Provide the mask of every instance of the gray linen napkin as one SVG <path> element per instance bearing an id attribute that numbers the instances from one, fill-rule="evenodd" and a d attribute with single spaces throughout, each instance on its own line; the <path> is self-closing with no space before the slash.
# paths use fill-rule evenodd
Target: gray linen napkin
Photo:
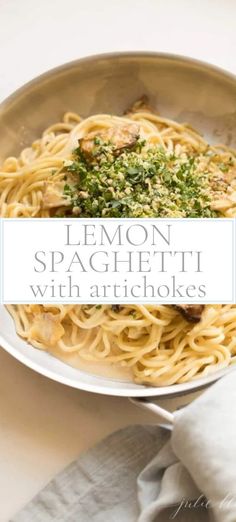
<path id="1" fill-rule="evenodd" d="M 163 522 L 174 520 L 178 522 L 236 522 L 236 374 L 232 372 L 203 393 L 199 398 L 182 410 L 176 413 L 172 435 L 157 426 L 135 426 L 126 428 L 111 435 L 68 467 L 47 485 L 22 511 L 12 518 L 11 522 Z"/>

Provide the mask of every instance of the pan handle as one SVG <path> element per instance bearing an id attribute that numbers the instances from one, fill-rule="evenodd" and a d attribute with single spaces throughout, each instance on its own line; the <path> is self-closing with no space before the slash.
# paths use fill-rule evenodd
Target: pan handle
<path id="1" fill-rule="evenodd" d="M 166 424 L 160 424 L 164 427 L 168 429 L 172 429 L 173 428 L 174 418 L 174 414 L 156 404 L 145 398 L 129 398 L 132 404 L 133 404 L 152 413 L 160 418 L 164 420 Z"/>

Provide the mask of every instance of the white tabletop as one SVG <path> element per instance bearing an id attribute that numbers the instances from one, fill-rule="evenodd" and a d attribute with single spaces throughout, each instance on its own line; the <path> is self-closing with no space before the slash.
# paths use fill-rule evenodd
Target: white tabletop
<path id="1" fill-rule="evenodd" d="M 187 55 L 207 61 L 236 73 L 236 33 L 235 29 L 236 11 L 235 0 L 132 0 L 53 0 L 0 0 L 0 100 L 4 98 L 18 87 L 35 76 L 55 66 L 82 56 L 105 52 L 124 50 L 152 50 Z M 153 417 L 132 405 L 126 399 L 105 397 L 74 390 L 46 379 L 23 366 L 2 350 L 0 354 L 0 522 L 5 522 L 36 494 L 53 476 L 80 453 L 114 430 L 131 423 L 155 422 Z M 170 409 L 175 408 L 179 401 L 160 401 Z"/>

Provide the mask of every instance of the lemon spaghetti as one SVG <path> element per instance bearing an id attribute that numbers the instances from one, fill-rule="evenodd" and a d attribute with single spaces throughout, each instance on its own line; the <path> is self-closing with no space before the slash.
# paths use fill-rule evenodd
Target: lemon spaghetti
<path id="1" fill-rule="evenodd" d="M 205 306 L 200 322 L 195 324 L 187 321 L 173 307 L 166 305 L 125 305 L 120 307 L 79 305 L 44 306 L 40 305 L 9 305 L 8 309 L 15 322 L 17 333 L 37 348 L 50 351 L 55 355 L 63 354 L 65 360 L 69 362 L 72 355 L 78 353 L 81 358 L 92 363 L 101 362 L 129 367 L 136 382 L 159 386 L 185 382 L 224 368 L 236 360 L 236 305 L 223 305 Z"/>
<path id="2" fill-rule="evenodd" d="M 136 112 L 125 117 L 102 115 L 92 116 L 83 120 L 74 113 L 67 113 L 62 122 L 53 125 L 44 131 L 42 138 L 34 142 L 31 147 L 24 149 L 18 158 L 10 157 L 6 159 L 0 173 L 0 212 L 2 217 L 48 217 L 58 215 L 106 216 L 141 217 L 209 217 L 216 215 L 223 217 L 236 217 L 236 156 L 234 151 L 222 146 L 209 146 L 201 136 L 187 125 L 181 124 L 148 112 Z M 90 156 L 96 160 L 96 155 L 101 161 L 90 162 L 85 154 L 81 160 L 81 152 L 89 153 L 89 141 L 95 147 Z M 94 200 L 89 207 L 89 200 L 96 195 Z M 78 151 L 79 140 L 82 144 Z M 133 144 L 133 150 L 127 147 Z M 111 145 L 107 142 L 106 137 L 110 140 Z"/>
<path id="3" fill-rule="evenodd" d="M 94 217 L 236 217 L 236 157 L 234 151 L 224 146 L 210 146 L 199 133 L 186 124 L 181 124 L 155 114 L 142 104 L 138 103 L 123 117 L 102 114 L 83 119 L 75 113 L 66 113 L 62 121 L 46 129 L 41 138 L 22 151 L 19 157 L 8 157 L 0 171 L 0 212 L 2 217 L 55 217 L 59 216 Z M 93 363 L 100 361 L 129 367 L 136 381 L 159 386 L 188 381 L 225 367 L 235 361 L 236 345 L 236 305 L 207 305 L 194 315 L 191 311 L 181 313 L 181 308 L 165 305 L 126 305 L 122 306 L 98 305 L 9 305 L 8 309 L 15 322 L 17 333 L 37 348 L 68 356 L 70 362 L 70 354 L 78 353 L 80 357 Z"/>

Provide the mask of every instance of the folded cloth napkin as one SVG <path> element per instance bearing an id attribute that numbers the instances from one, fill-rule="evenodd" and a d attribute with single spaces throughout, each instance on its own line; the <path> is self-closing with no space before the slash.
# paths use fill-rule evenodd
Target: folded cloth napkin
<path id="1" fill-rule="evenodd" d="M 68 467 L 47 485 L 22 511 L 12 518 L 11 522 L 164 522 L 172 520 L 184 522 L 236 522 L 236 374 L 232 372 L 227 376 L 220 380 L 184 409 L 175 413 L 173 430 L 171 434 L 158 426 L 134 426 L 123 429 L 111 435 Z"/>

